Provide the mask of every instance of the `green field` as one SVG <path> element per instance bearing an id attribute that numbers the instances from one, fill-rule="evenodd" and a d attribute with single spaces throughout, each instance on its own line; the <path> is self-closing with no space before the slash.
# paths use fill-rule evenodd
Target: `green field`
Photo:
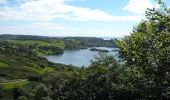
<path id="1" fill-rule="evenodd" d="M 46 72 L 54 72 L 55 70 L 55 69 L 50 67 L 46 67 L 39 69 L 34 68 L 25 66 L 23 66 L 27 69 L 31 69 L 30 70 L 34 71 L 39 74 L 44 74 Z"/>
<path id="2" fill-rule="evenodd" d="M 48 40 L 49 41 L 41 40 L 10 40 L 8 41 L 14 43 L 18 44 L 31 45 L 44 46 L 49 46 L 58 47 L 62 49 L 64 49 L 64 42 L 62 41 L 54 41 L 50 40 L 52 41 Z"/>
<path id="3" fill-rule="evenodd" d="M 28 83 L 30 82 L 27 80 L 17 80 L 19 81 L 14 81 L 6 83 L 0 83 L 1 86 L 2 84 L 3 89 L 10 89 L 18 87 L 22 87 L 22 86 L 27 84 Z"/>
<path id="4" fill-rule="evenodd" d="M 9 65 L 5 63 L 1 62 L 0 63 L 0 68 L 5 68 L 9 67 Z"/>
<path id="5" fill-rule="evenodd" d="M 28 47 L 40 56 L 42 56 L 54 54 L 62 54 L 65 47 L 65 43 L 63 41 L 59 40 L 8 40 L 8 42 L 13 44 L 17 46 L 20 45 Z"/>

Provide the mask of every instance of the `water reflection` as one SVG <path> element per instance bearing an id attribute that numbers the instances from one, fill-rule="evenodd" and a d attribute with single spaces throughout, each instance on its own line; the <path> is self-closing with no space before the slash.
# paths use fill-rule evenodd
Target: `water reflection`
<path id="1" fill-rule="evenodd" d="M 65 50 L 63 55 L 52 55 L 45 57 L 50 61 L 56 63 L 60 63 L 68 65 L 72 64 L 71 65 L 82 67 L 80 66 L 89 66 L 91 63 L 91 59 L 92 61 L 99 52 L 95 51 L 91 51 L 89 50 L 90 48 L 87 49 L 75 50 Z M 117 48 L 112 48 L 100 47 L 96 47 L 99 49 L 104 49 L 110 51 L 109 54 L 115 55 L 118 53 L 114 51 L 116 51 L 115 49 Z"/>

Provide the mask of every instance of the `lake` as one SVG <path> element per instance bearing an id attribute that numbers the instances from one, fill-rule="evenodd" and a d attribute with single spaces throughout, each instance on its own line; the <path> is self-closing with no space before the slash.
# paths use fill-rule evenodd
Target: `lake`
<path id="1" fill-rule="evenodd" d="M 71 64 L 72 65 L 80 67 L 82 66 L 86 66 L 86 67 L 90 65 L 91 64 L 91 60 L 94 60 L 95 56 L 98 55 L 99 52 L 95 51 L 90 51 L 90 48 L 86 49 L 76 50 L 65 50 L 63 54 L 61 55 L 52 55 L 46 56 L 47 60 L 55 63 L 59 63 L 69 65 Z M 113 51 L 115 52 L 111 51 L 117 49 L 118 48 L 113 48 L 101 47 L 97 47 L 95 48 L 109 50 L 110 52 L 107 54 L 115 55 L 116 57 L 117 52 Z"/>

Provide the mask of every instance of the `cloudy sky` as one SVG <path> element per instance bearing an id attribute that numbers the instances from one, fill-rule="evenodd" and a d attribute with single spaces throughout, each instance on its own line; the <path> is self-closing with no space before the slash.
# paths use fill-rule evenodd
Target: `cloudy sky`
<path id="1" fill-rule="evenodd" d="M 155 6 L 157 6 L 155 0 L 0 0 L 0 34 L 24 34 L 31 35 L 54 36 L 88 36 L 105 37 L 109 37 L 111 36 L 116 37 L 120 37 L 124 35 L 128 35 L 132 29 L 140 20 L 144 18 L 144 13 L 146 8 L 152 8 Z M 165 3 L 169 3 L 168 0 L 164 0 Z"/>

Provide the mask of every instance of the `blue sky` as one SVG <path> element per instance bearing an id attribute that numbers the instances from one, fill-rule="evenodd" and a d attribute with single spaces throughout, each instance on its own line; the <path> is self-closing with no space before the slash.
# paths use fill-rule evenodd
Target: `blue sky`
<path id="1" fill-rule="evenodd" d="M 30 35 L 53 36 L 84 36 L 107 37 L 121 37 L 130 33 L 135 25 L 140 22 L 140 20 L 144 18 L 144 13 L 146 8 L 150 8 L 157 7 L 155 0 L 0 0 L 0 34 L 25 34 Z M 164 0 L 165 3 L 169 3 L 168 0 Z"/>

